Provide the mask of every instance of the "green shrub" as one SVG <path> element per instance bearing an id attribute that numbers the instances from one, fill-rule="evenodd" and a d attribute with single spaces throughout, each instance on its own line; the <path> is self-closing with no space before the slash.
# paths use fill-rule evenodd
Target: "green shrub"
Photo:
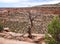
<path id="1" fill-rule="evenodd" d="M 54 17 L 52 21 L 48 24 L 48 32 L 51 36 L 52 34 L 52 37 L 49 41 L 48 43 L 51 44 L 60 44 L 60 37 L 59 39 L 60 35 L 59 37 L 60 33 L 60 26 L 59 17 Z M 55 43 L 53 43 L 54 40 Z"/>
<path id="2" fill-rule="evenodd" d="M 3 30 L 3 26 L 4 25 L 0 24 L 0 32 L 4 31 Z"/>
<path id="3" fill-rule="evenodd" d="M 49 37 L 47 33 L 45 36 L 45 38 L 46 44 L 56 44 L 56 42 L 54 38 L 53 37 Z"/>

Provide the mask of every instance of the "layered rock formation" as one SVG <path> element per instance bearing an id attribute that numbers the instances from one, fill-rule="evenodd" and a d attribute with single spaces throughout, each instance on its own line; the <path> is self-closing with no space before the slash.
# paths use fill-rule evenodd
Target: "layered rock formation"
<path id="1" fill-rule="evenodd" d="M 32 31 L 34 32 L 32 33 L 45 33 L 47 31 L 47 27 L 48 23 L 52 20 L 54 16 L 60 16 L 59 13 L 60 15 L 60 6 L 54 6 L 56 7 L 52 6 L 41 6 L 39 7 L 34 7 L 20 8 L 0 8 L 0 20 L 4 25 L 4 27 L 9 27 L 11 30 L 12 31 L 23 33 L 26 33 L 28 29 L 28 27 L 30 24 L 29 17 L 28 16 L 28 12 L 30 12 L 32 16 L 32 17 L 37 16 L 36 19 L 35 17 L 33 23 L 34 27 Z"/>

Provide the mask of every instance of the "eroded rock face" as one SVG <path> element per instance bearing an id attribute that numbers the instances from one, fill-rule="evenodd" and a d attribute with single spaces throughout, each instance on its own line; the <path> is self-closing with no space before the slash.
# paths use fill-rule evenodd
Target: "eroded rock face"
<path id="1" fill-rule="evenodd" d="M 59 16 L 60 12 L 58 11 L 60 11 L 60 7 L 33 7 L 31 8 L 0 8 L 0 10 L 3 12 L 1 13 L 0 14 L 1 15 L 0 19 L 1 17 L 0 21 L 6 26 L 4 27 L 9 27 L 11 31 L 22 33 L 26 33 L 28 29 L 28 27 L 30 24 L 30 23 L 28 16 L 27 12 L 28 13 L 27 11 L 31 12 L 31 13 L 33 17 L 36 16 L 38 17 L 34 18 L 33 24 L 34 26 L 32 30 L 33 33 L 45 33 L 47 30 L 47 26 L 49 22 L 50 24 L 50 22 L 53 18 L 55 16 Z"/>

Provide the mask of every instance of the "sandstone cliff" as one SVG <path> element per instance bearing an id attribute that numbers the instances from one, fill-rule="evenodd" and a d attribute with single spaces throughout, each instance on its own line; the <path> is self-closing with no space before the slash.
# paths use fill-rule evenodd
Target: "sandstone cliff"
<path id="1" fill-rule="evenodd" d="M 24 33 L 22 32 L 26 33 L 28 29 L 28 27 L 30 24 L 28 16 L 27 12 L 28 13 L 29 11 L 32 15 L 32 17 L 33 17 L 37 15 L 38 16 L 34 19 L 33 23 L 34 25 L 34 29 L 32 30 L 34 34 L 35 33 L 45 33 L 47 30 L 47 26 L 50 21 L 51 21 L 54 16 L 60 16 L 60 6 L 59 5 L 57 6 L 53 7 L 55 6 L 46 6 L 34 7 L 20 8 L 0 8 L 0 20 L 4 25 L 4 27 L 9 27 L 12 31 L 16 31 L 17 32 Z"/>

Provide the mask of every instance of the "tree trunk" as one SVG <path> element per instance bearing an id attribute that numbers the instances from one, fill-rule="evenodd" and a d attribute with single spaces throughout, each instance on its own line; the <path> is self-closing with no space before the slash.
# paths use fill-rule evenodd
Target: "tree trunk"
<path id="1" fill-rule="evenodd" d="M 28 31 L 28 35 L 29 33 L 28 37 L 31 39 L 32 38 L 31 29 L 29 26 Z"/>

